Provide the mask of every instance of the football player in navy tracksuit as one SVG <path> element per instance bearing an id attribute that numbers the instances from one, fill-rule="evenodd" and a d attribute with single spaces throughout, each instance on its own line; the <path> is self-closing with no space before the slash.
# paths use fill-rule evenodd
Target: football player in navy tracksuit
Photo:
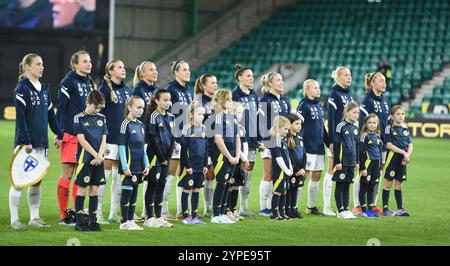
<path id="1" fill-rule="evenodd" d="M 134 88 L 131 95 L 136 95 L 140 97 L 144 100 L 144 110 L 148 109 L 147 108 L 147 104 L 149 104 L 151 100 L 152 95 L 158 88 L 156 83 L 158 76 L 158 72 L 155 64 L 148 61 L 144 61 L 136 67 L 133 83 Z M 138 119 L 143 123 L 146 114 L 144 112 L 144 115 Z"/>
<path id="2" fill-rule="evenodd" d="M 380 125 L 378 117 L 374 114 L 370 114 L 365 117 L 361 127 L 360 139 L 358 148 L 360 168 L 360 184 L 359 199 L 361 204 L 362 212 L 361 216 L 371 218 L 376 217 L 380 217 L 378 213 L 374 209 L 375 204 L 374 201 L 374 190 L 375 184 L 380 182 L 380 171 L 382 156 L 382 150 L 383 144 L 380 137 Z"/>
<path id="3" fill-rule="evenodd" d="M 297 115 L 302 119 L 302 129 L 301 134 L 303 137 L 307 159 L 305 179 L 308 176 L 310 171 L 312 171 L 312 176 L 308 186 L 308 205 L 306 211 L 307 213 L 315 215 L 323 215 L 316 207 L 316 197 L 318 190 L 321 173 L 324 168 L 324 144 L 329 146 L 329 138 L 324 126 L 324 113 L 319 101 L 320 95 L 320 88 L 318 82 L 309 78 L 303 83 L 304 97 L 297 108 Z"/>
<path id="4" fill-rule="evenodd" d="M 389 111 L 390 107 L 387 99 L 382 95 L 386 88 L 386 80 L 384 76 L 381 72 L 367 73 L 365 79 L 365 85 L 368 90 L 362 99 L 360 103 L 359 125 L 360 129 L 364 119 L 368 114 L 372 113 L 376 114 L 379 119 L 381 134 L 381 139 L 385 144 L 384 135 L 385 129 L 388 124 Z M 358 196 L 359 187 L 354 186 L 354 214 L 356 215 L 361 213 L 361 209 L 359 205 Z M 376 205 L 380 186 L 376 184 L 374 193 L 375 205 L 374 209 L 378 214 L 382 215 L 383 211 Z M 386 156 L 385 145 L 383 148 L 382 164 L 383 166 Z M 359 177 L 358 175 L 355 180 L 355 184 L 358 183 Z"/>
<path id="5" fill-rule="evenodd" d="M 58 125 L 51 100 L 50 90 L 47 86 L 40 83 L 38 79 L 42 77 L 44 67 L 42 59 L 38 54 L 26 54 L 19 65 L 19 81 L 14 91 L 14 102 L 16 113 L 16 122 L 14 146 L 16 150 L 20 145 L 24 145 L 24 148 L 28 154 L 34 149 L 36 153 L 42 154 L 47 158 L 48 142 L 48 124 L 57 137 L 55 140 L 55 145 L 58 149 L 64 135 Z M 33 227 L 50 227 L 47 223 L 42 220 L 39 215 L 40 200 L 41 194 L 40 179 L 39 182 L 28 186 L 28 199 L 30 211 L 30 221 L 28 226 Z M 22 189 L 11 186 L 9 193 L 9 202 L 11 218 L 11 225 L 13 229 L 22 230 L 26 228 L 19 220 L 19 207 Z"/>
<path id="6" fill-rule="evenodd" d="M 174 116 L 168 112 L 171 104 L 171 97 L 169 91 L 165 89 L 160 89 L 155 92 L 151 102 L 148 106 L 146 121 L 146 140 L 149 145 L 147 151 L 150 163 L 150 173 L 146 178 L 148 185 L 145 197 L 145 205 L 147 209 L 147 214 L 148 218 L 143 226 L 154 227 L 172 227 L 173 225 L 166 220 L 162 215 L 162 210 L 163 194 L 167 178 L 170 158 L 174 149 L 175 141 L 172 130 L 174 126 Z"/>
<path id="7" fill-rule="evenodd" d="M 278 72 L 272 72 L 264 75 L 261 79 L 263 96 L 259 101 L 258 124 L 259 128 L 258 129 L 259 138 L 266 148 L 260 153 L 263 161 L 263 168 L 264 176 L 261 181 L 259 189 L 260 193 L 260 215 L 269 216 L 271 213 L 270 208 L 272 200 L 273 188 L 271 168 L 272 166 L 272 162 L 270 152 L 270 148 L 274 146 L 275 144 L 268 135 L 267 133 L 272 126 L 273 119 L 277 116 L 287 117 L 290 112 L 290 106 L 288 100 L 280 94 L 284 91 L 283 77 Z"/>
<path id="8" fill-rule="evenodd" d="M 185 224 L 206 224 L 197 217 L 198 210 L 199 196 L 200 189 L 204 186 L 205 180 L 205 176 L 208 170 L 207 165 L 208 167 L 208 141 L 206 128 L 203 124 L 205 110 L 198 101 L 193 101 L 190 106 L 187 113 L 188 119 L 188 123 L 184 126 L 181 138 L 178 139 L 181 146 L 180 169 L 180 181 L 178 182 L 178 186 L 183 188 L 181 199 L 182 211 L 183 218 L 182 223 Z M 192 193 L 191 202 L 191 217 L 189 217 L 188 208 L 188 200 L 190 192 Z"/>
<path id="9" fill-rule="evenodd" d="M 78 146 L 78 141 L 73 129 L 73 117 L 77 114 L 85 110 L 86 99 L 89 92 L 95 89 L 95 84 L 89 77 L 92 67 L 91 59 L 89 53 L 85 51 L 80 51 L 73 54 L 71 58 L 71 64 L 72 70 L 68 72 L 64 78 L 60 83 L 58 88 L 57 105 L 57 111 L 56 115 L 61 129 L 64 133 L 64 135 L 61 146 L 61 155 L 62 173 L 58 182 L 58 186 L 57 193 L 60 212 L 60 225 L 74 225 L 73 221 L 67 219 L 66 210 L 68 206 L 69 196 L 70 181 L 73 175 L 77 161 L 75 156 Z M 77 188 L 75 182 L 72 188 L 72 194 L 73 202 L 75 205 L 75 200 Z"/>
<path id="10" fill-rule="evenodd" d="M 212 114 L 212 109 L 211 102 L 213 97 L 215 93 L 218 89 L 218 85 L 217 78 L 212 74 L 204 74 L 196 80 L 194 91 L 195 91 L 197 101 L 199 101 L 204 108 L 205 112 L 203 123 L 208 129 L 213 121 L 209 119 Z M 208 145 L 208 171 L 205 177 L 205 185 L 203 189 L 204 211 L 204 217 L 211 217 L 212 213 L 212 200 L 214 191 L 213 187 L 214 173 L 214 167 L 211 160 L 210 155 L 210 151 L 211 145 Z"/>
<path id="11" fill-rule="evenodd" d="M 150 102 L 153 94 L 158 88 L 156 83 L 158 76 L 158 71 L 155 64 L 149 61 L 144 61 L 135 68 L 135 74 L 133 80 L 133 84 L 134 88 L 131 95 L 136 95 L 140 97 L 144 100 L 144 114 L 138 119 L 144 123 L 145 121 L 147 106 Z M 146 215 L 145 198 L 143 198 L 143 209 L 141 215 L 138 219 L 145 219 Z M 147 181 L 144 181 L 143 186 L 143 194 L 145 195 L 147 189 L 148 183 Z"/>
<path id="12" fill-rule="evenodd" d="M 402 191 L 402 185 L 405 180 L 406 182 L 406 166 L 409 162 L 413 150 L 413 146 L 408 128 L 406 124 L 404 124 L 405 115 L 402 106 L 398 105 L 392 107 L 390 114 L 391 118 L 391 123 L 385 128 L 385 138 L 387 149 L 388 149 L 386 163 L 384 171 L 384 177 L 386 180 L 382 196 L 383 200 L 383 211 L 385 216 L 409 216 L 409 213 L 403 208 Z M 392 184 L 392 180 L 394 180 L 395 190 L 395 198 L 397 203 L 398 211 L 394 212 L 389 209 L 389 195 Z"/>
<path id="13" fill-rule="evenodd" d="M 193 100 L 192 93 L 188 85 L 190 78 L 190 69 L 188 63 L 179 59 L 178 61 L 172 62 L 171 67 L 172 74 L 174 75 L 174 80 L 169 83 L 165 88 L 170 92 L 172 105 L 169 110 L 175 117 L 175 119 L 182 115 L 184 119 L 186 111 Z M 170 197 L 171 187 L 179 163 L 181 147 L 177 142 L 170 160 L 169 169 L 166 186 L 164 191 L 163 212 L 163 217 L 169 216 L 168 202 Z M 181 197 L 182 189 L 178 185 L 176 190 L 177 194 L 177 208 L 176 215 L 181 218 Z M 181 133 L 183 127 L 183 123 L 177 123 L 175 126 L 175 131 Z"/>
<path id="14" fill-rule="evenodd" d="M 124 82 L 126 75 L 125 67 L 122 61 L 117 59 L 111 61 L 106 64 L 104 77 L 99 89 L 104 95 L 106 102 L 104 110 L 102 112 L 106 117 L 106 121 L 109 131 L 105 153 L 105 160 L 104 164 L 105 172 L 105 178 L 107 183 L 111 172 L 113 177 L 111 188 L 111 206 L 108 221 L 121 222 L 118 213 L 120 201 L 121 185 L 120 175 L 118 173 L 119 160 L 118 147 L 120 136 L 120 129 L 125 109 L 126 100 L 131 96 L 131 92 Z M 103 217 L 102 209 L 103 197 L 106 185 L 99 186 L 99 203 L 97 217 L 98 224 L 109 224 Z"/>
<path id="15" fill-rule="evenodd" d="M 348 210 L 349 202 L 349 186 L 354 180 L 354 175 L 355 167 L 358 162 L 358 134 L 359 130 L 355 123 L 357 122 L 359 113 L 359 105 L 354 102 L 349 102 L 344 109 L 344 118 L 336 127 L 333 137 L 333 162 L 334 163 L 332 180 L 336 182 L 335 197 L 336 205 L 338 212 L 337 218 L 351 219 L 356 217 Z"/>
<path id="16" fill-rule="evenodd" d="M 99 113 L 105 107 L 105 99 L 102 93 L 94 89 L 88 94 L 86 104 L 86 110 L 74 116 L 74 132 L 77 137 L 79 146 L 77 152 L 77 156 L 76 178 L 75 182 L 79 188 L 78 188 L 75 202 L 76 222 L 75 230 L 80 231 L 101 231 L 100 226 L 96 219 L 98 203 L 98 187 L 105 184 L 104 167 L 104 154 L 106 146 L 106 138 L 108 131 L 105 115 Z M 83 210 L 87 187 L 89 187 L 89 223 L 83 222 Z"/>
<path id="17" fill-rule="evenodd" d="M 353 101 L 352 95 L 349 89 L 352 79 L 350 69 L 342 66 L 332 72 L 331 77 L 335 80 L 335 84 L 332 88 L 327 101 L 328 132 L 330 141 L 333 140 L 337 124 L 343 120 L 343 112 L 346 104 Z M 329 149 L 327 149 L 328 159 L 328 163 L 327 171 L 325 174 L 323 182 L 324 209 L 324 213 L 335 214 L 332 209 L 330 203 L 332 191 L 333 158 L 333 143 L 331 143 Z"/>
<path id="18" fill-rule="evenodd" d="M 305 171 L 306 163 L 306 155 L 304 147 L 303 138 L 300 134 L 302 126 L 301 125 L 301 121 L 299 116 L 295 114 L 289 114 L 287 118 L 288 118 L 291 125 L 290 129 L 287 136 L 288 144 L 288 148 L 290 157 L 293 167 L 293 175 L 290 179 L 287 193 L 286 198 L 286 204 L 285 211 L 287 216 L 291 218 L 303 218 L 302 214 L 298 210 L 297 204 L 299 196 L 300 189 L 304 186 Z"/>
<path id="19" fill-rule="evenodd" d="M 211 157 L 214 167 L 214 172 L 216 180 L 216 186 L 213 197 L 213 215 L 211 219 L 211 223 L 235 223 L 225 214 L 227 204 L 228 190 L 227 186 L 230 177 L 234 170 L 239 164 L 241 148 L 240 138 L 238 132 L 238 125 L 235 116 L 229 113 L 232 109 L 231 91 L 225 89 L 221 89 L 214 94 L 213 103 L 214 114 L 210 118 L 215 120 L 212 125 L 212 140 Z"/>
<path id="20" fill-rule="evenodd" d="M 249 148 L 248 157 L 249 163 L 249 167 L 243 169 L 245 178 L 245 185 L 239 187 L 240 201 L 240 215 L 245 216 L 254 216 L 254 213 L 250 209 L 248 205 L 248 201 L 250 190 L 251 179 L 252 173 L 256 159 L 256 149 L 261 147 L 261 146 L 258 140 L 258 115 L 259 103 L 257 95 L 253 89 L 254 80 L 252 68 L 244 67 L 240 65 L 236 65 L 235 79 L 238 83 L 232 93 L 232 99 L 233 101 L 242 103 L 244 107 L 244 112 L 243 123 Z"/>
<path id="21" fill-rule="evenodd" d="M 123 177 L 122 183 L 121 202 L 120 200 L 122 219 L 119 229 L 124 230 L 143 230 L 143 228 L 137 225 L 134 220 L 134 216 L 139 184 L 142 183 L 143 178 L 149 174 L 149 161 L 147 156 L 146 141 L 144 125 L 138 118 L 144 113 L 144 100 L 137 96 L 131 96 L 126 103 L 126 108 L 124 114 L 125 118 L 121 124 L 119 144 L 119 172 Z"/>

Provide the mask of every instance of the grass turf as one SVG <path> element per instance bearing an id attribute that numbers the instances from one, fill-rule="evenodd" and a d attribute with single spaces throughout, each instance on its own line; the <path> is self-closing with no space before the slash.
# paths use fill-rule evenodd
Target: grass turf
<path id="1" fill-rule="evenodd" d="M 52 145 L 49 152 L 49 159 L 52 164 L 48 175 L 43 181 L 40 215 L 53 227 L 49 229 L 39 229 L 29 228 L 23 232 L 11 230 L 8 200 L 10 186 L 7 171 L 13 148 L 14 130 L 14 121 L 0 121 L 0 207 L 0 245 L 33 245 L 37 246 L 50 245 L 63 246 L 69 238 L 78 238 L 82 246 L 95 245 L 144 245 L 157 246 L 180 245 L 199 245 L 203 246 L 220 245 L 236 246 L 241 245 L 263 246 L 268 245 L 366 245 L 368 239 L 375 238 L 380 240 L 381 245 L 449 245 L 450 195 L 450 168 L 448 164 L 450 160 L 450 140 L 414 139 L 415 148 L 408 171 L 408 179 L 404 187 L 404 204 L 412 217 L 384 217 L 377 219 L 367 219 L 343 220 L 332 217 L 314 217 L 306 216 L 305 219 L 280 222 L 270 220 L 266 217 L 249 218 L 232 225 L 209 224 L 202 226 L 190 226 L 182 225 L 180 220 L 174 222 L 174 228 L 145 229 L 144 231 L 120 231 L 118 224 L 102 225 L 102 232 L 91 232 L 83 233 L 75 232 L 73 227 L 58 226 L 59 217 L 58 204 L 56 195 L 57 181 L 60 174 L 59 153 Z M 259 209 L 259 185 L 262 174 L 261 162 L 258 157 L 253 174 L 250 201 L 251 209 L 256 213 Z M 21 222 L 26 223 L 29 218 L 26 191 L 23 191 L 20 212 Z M 109 209 L 111 179 L 109 181 L 105 196 L 103 208 L 106 216 Z M 301 193 L 300 209 L 304 214 L 307 198 L 307 186 Z M 172 188 L 171 212 L 175 213 L 175 182 Z M 142 197 L 141 188 L 136 209 L 139 214 L 142 209 Z M 320 210 L 323 205 L 321 183 L 317 201 Z M 390 198 L 390 205 L 392 209 L 396 206 L 393 191 Z M 332 196 L 332 205 L 335 210 L 334 196 Z M 203 205 L 202 201 L 199 205 L 201 213 Z M 50 132 L 50 140 L 54 137 Z M 73 206 L 70 199 L 69 207 Z M 381 194 L 378 201 L 380 206 Z"/>

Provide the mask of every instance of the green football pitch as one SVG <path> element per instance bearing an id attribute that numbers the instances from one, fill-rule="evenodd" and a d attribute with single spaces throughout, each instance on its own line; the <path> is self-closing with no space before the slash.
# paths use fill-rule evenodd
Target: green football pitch
<path id="1" fill-rule="evenodd" d="M 47 245 L 64 246 L 70 238 L 77 238 L 82 246 L 101 245 L 131 245 L 168 246 L 173 245 L 200 246 L 223 245 L 231 246 L 248 245 L 254 246 L 275 245 L 305 245 L 309 246 L 326 245 L 345 245 L 364 246 L 372 238 L 378 239 L 382 245 L 450 245 L 450 140 L 414 139 L 414 151 L 408 170 L 408 180 L 404 186 L 404 206 L 411 213 L 411 217 L 382 217 L 378 219 L 363 219 L 343 220 L 332 217 L 316 217 L 306 216 L 303 220 L 280 221 L 271 221 L 266 217 L 248 218 L 236 224 L 226 225 L 209 223 L 203 226 L 182 225 L 178 219 L 173 228 L 147 228 L 143 231 L 121 231 L 118 224 L 103 225 L 102 232 L 75 232 L 74 228 L 58 225 L 59 217 L 58 204 L 56 195 L 57 181 L 60 173 L 59 152 L 52 146 L 49 152 L 49 159 L 52 165 L 48 175 L 43 181 L 40 215 L 53 227 L 46 229 L 36 229 L 32 228 L 19 232 L 13 230 L 10 226 L 8 198 L 10 185 L 8 177 L 8 166 L 13 150 L 14 122 L 0 120 L 0 245 L 31 245 L 40 246 Z M 257 213 L 259 208 L 258 189 L 262 174 L 261 163 L 258 156 L 252 180 L 250 204 L 252 210 Z M 26 193 L 23 193 L 19 215 L 23 223 L 28 223 L 29 215 Z M 304 213 L 307 197 L 307 189 L 303 188 L 299 209 Z M 110 188 L 110 179 L 104 201 L 104 212 L 109 210 Z M 170 202 L 171 212 L 175 212 L 175 188 L 173 184 L 173 196 Z M 317 199 L 319 210 L 323 206 L 321 187 Z M 142 194 L 139 194 L 137 209 L 138 214 L 142 209 Z M 396 206 L 392 192 L 390 205 L 393 210 Z M 200 213 L 204 204 L 200 202 Z M 334 196 L 332 200 L 334 206 Z"/>

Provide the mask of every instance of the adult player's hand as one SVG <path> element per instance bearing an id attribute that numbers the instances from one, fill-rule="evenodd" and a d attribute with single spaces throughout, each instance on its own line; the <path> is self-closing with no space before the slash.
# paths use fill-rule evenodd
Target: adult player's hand
<path id="1" fill-rule="evenodd" d="M 192 168 L 187 168 L 186 170 L 187 174 L 192 175 L 193 171 Z"/>
<path id="2" fill-rule="evenodd" d="M 148 167 L 144 169 L 143 174 L 145 176 L 147 176 L 149 173 L 149 168 Z"/>
<path id="3" fill-rule="evenodd" d="M 265 146 L 262 142 L 258 142 L 258 148 L 261 152 L 262 151 L 267 148 Z"/>
<path id="4" fill-rule="evenodd" d="M 333 150 L 334 144 L 332 143 L 329 145 L 330 155 L 333 155 Z"/>
<path id="5" fill-rule="evenodd" d="M 132 176 L 131 171 L 128 169 L 123 171 L 125 176 Z"/>
<path id="6" fill-rule="evenodd" d="M 61 139 L 60 141 L 56 135 L 54 137 L 54 145 L 56 149 L 59 149 L 61 145 L 62 141 Z"/>
<path id="7" fill-rule="evenodd" d="M 250 171 L 250 163 L 248 161 L 244 161 L 246 162 L 243 162 L 243 169 L 247 171 Z"/>
<path id="8" fill-rule="evenodd" d="M 300 169 L 296 174 L 295 172 L 295 176 L 304 176 L 305 174 L 305 170 L 304 169 Z"/>
<path id="9" fill-rule="evenodd" d="M 92 159 L 90 162 L 90 165 L 98 166 L 99 165 L 97 160 L 96 159 Z"/>
<path id="10" fill-rule="evenodd" d="M 340 163 L 335 165 L 337 171 L 341 171 L 342 169 L 342 164 Z"/>
<path id="11" fill-rule="evenodd" d="M 29 145 L 24 145 L 24 147 L 25 151 L 29 154 L 30 153 L 33 151 L 33 148 L 31 144 Z"/>
<path id="12" fill-rule="evenodd" d="M 167 166 L 168 165 L 168 161 L 166 160 L 161 163 L 162 165 Z"/>
<path id="13" fill-rule="evenodd" d="M 367 170 L 361 170 L 360 173 L 361 176 L 367 176 Z"/>
<path id="14" fill-rule="evenodd" d="M 206 175 L 208 171 L 208 168 L 207 167 L 203 167 L 203 175 L 207 176 Z"/>

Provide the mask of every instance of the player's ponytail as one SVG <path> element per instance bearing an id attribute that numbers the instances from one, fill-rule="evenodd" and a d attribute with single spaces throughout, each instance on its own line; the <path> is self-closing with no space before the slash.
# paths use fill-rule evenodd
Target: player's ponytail
<path id="1" fill-rule="evenodd" d="M 268 83 L 267 79 L 267 75 L 269 74 L 265 74 L 261 77 L 260 82 L 261 80 L 261 92 L 263 95 L 267 93 L 269 90 L 267 83 Z"/>
<path id="2" fill-rule="evenodd" d="M 90 54 L 86 51 L 82 50 L 80 51 L 79 51 L 75 53 L 71 56 L 70 65 L 71 65 L 71 69 L 74 71 L 76 70 L 75 65 L 78 64 L 79 58 L 80 55 L 85 54 L 89 55 Z"/>
<path id="3" fill-rule="evenodd" d="M 134 76 L 133 81 L 133 86 L 136 86 L 143 78 L 143 73 L 147 64 L 155 64 L 149 61 L 144 61 L 136 67 Z"/>
<path id="4" fill-rule="evenodd" d="M 370 73 L 367 73 L 365 76 L 365 89 L 368 90 L 372 88 L 371 82 L 374 80 L 376 76 L 380 74 L 383 75 L 381 72 L 374 72 Z"/>
<path id="5" fill-rule="evenodd" d="M 246 70 L 251 70 L 251 68 L 247 67 L 243 67 L 242 65 L 238 64 L 235 65 L 236 71 L 234 77 L 237 82 L 239 82 L 239 76 L 242 76 Z"/>
<path id="6" fill-rule="evenodd" d="M 19 71 L 18 80 L 19 82 L 26 78 L 25 67 L 25 65 L 27 65 L 31 66 L 32 60 L 37 57 L 41 57 L 39 55 L 32 53 L 25 55 L 19 64 Z"/>
<path id="7" fill-rule="evenodd" d="M 114 65 L 115 63 L 121 61 L 117 59 L 113 59 L 106 64 L 105 69 L 105 73 L 104 77 L 103 77 L 108 86 L 110 91 L 111 99 L 113 102 L 117 102 L 118 97 L 117 96 L 114 91 L 112 87 L 111 78 L 111 74 L 110 76 L 109 71 L 114 70 L 115 65 Z"/>
<path id="8" fill-rule="evenodd" d="M 340 66 L 338 67 L 334 70 L 333 70 L 331 74 L 331 78 L 333 78 L 336 84 L 340 85 L 341 86 L 339 83 L 338 79 L 341 74 L 341 73 L 343 70 L 347 70 L 349 71 L 351 70 L 347 67 L 343 66 Z"/>
<path id="9" fill-rule="evenodd" d="M 194 88 L 195 94 L 200 95 L 204 93 L 204 86 L 206 83 L 208 78 L 216 77 L 212 74 L 208 73 L 209 74 L 204 74 L 202 75 L 196 80 Z"/>

